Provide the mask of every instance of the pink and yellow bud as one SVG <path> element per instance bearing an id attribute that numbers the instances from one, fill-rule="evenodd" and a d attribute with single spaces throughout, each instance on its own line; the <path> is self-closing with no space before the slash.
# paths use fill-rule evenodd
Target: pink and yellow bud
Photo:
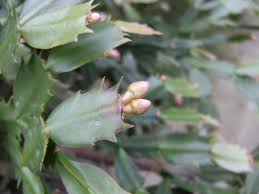
<path id="1" fill-rule="evenodd" d="M 123 107 L 123 111 L 124 115 L 128 116 L 131 115 L 139 115 L 144 113 L 148 111 L 148 110 L 151 106 L 151 102 L 149 100 L 143 99 L 139 99 L 135 100 L 132 100 L 130 103 Z"/>
<path id="2" fill-rule="evenodd" d="M 94 13 L 90 13 L 87 18 L 87 22 L 90 23 L 94 23 L 99 22 L 102 18 L 101 14 L 96 12 L 92 12 Z"/>
<path id="3" fill-rule="evenodd" d="M 182 106 L 183 104 L 183 100 L 184 100 L 182 95 L 177 94 L 175 97 L 175 102 L 177 106 Z"/>
<path id="4" fill-rule="evenodd" d="M 163 81 L 167 80 L 167 76 L 165 75 L 161 75 L 160 78 L 161 81 Z"/>
<path id="5" fill-rule="evenodd" d="M 25 44 L 26 42 L 24 38 L 22 37 L 20 37 L 19 42 L 21 44 Z"/>
<path id="6" fill-rule="evenodd" d="M 121 99 L 123 104 L 126 105 L 132 101 L 138 99 L 143 98 L 148 92 L 150 86 L 149 82 L 145 81 L 137 81 L 139 82 L 135 82 L 131 84 L 130 84 L 126 92 L 123 94 Z"/>
<path id="7" fill-rule="evenodd" d="M 120 54 L 119 50 L 115 49 L 113 49 L 107 53 L 106 56 L 111 59 L 116 60 L 120 60 L 121 58 L 121 52 Z"/>

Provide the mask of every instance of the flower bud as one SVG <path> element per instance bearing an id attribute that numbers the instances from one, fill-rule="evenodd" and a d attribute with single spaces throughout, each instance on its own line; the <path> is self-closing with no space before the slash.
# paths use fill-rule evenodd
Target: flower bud
<path id="1" fill-rule="evenodd" d="M 20 37 L 19 42 L 21 44 L 25 44 L 26 42 L 24 38 L 22 37 Z"/>
<path id="2" fill-rule="evenodd" d="M 198 83 L 194 83 L 192 86 L 192 90 L 194 91 L 198 91 L 200 89 L 200 85 Z"/>
<path id="3" fill-rule="evenodd" d="M 202 119 L 207 123 L 217 128 L 218 128 L 222 127 L 221 123 L 216 119 L 206 115 L 205 115 L 201 117 L 203 118 Z"/>
<path id="4" fill-rule="evenodd" d="M 175 96 L 175 102 L 177 106 L 182 106 L 183 102 L 183 96 L 178 94 Z"/>
<path id="5" fill-rule="evenodd" d="M 167 78 L 167 76 L 163 75 L 161 75 L 160 78 L 161 81 L 165 81 Z"/>
<path id="6" fill-rule="evenodd" d="M 102 18 L 101 14 L 100 14 L 96 12 L 92 12 L 94 13 L 90 13 L 87 18 L 87 22 L 90 23 L 95 23 L 101 20 Z"/>
<path id="7" fill-rule="evenodd" d="M 119 50 L 115 49 L 113 49 L 107 53 L 106 56 L 111 59 L 118 60 L 122 59 L 121 58 L 121 52 L 120 54 Z"/>
<path id="8" fill-rule="evenodd" d="M 138 98 L 143 98 L 147 93 L 149 89 L 149 82 L 145 81 L 137 81 L 139 82 L 135 82 L 131 84 L 130 84 L 126 92 L 123 94 L 121 99 L 123 104 L 125 105 L 129 103 L 133 100 L 140 99 Z"/>
<path id="9" fill-rule="evenodd" d="M 129 115 L 139 115 L 145 113 L 150 108 L 151 104 L 152 103 L 148 100 L 144 99 L 139 99 L 135 100 L 132 100 L 130 103 L 123 107 L 123 114 L 128 116 Z"/>

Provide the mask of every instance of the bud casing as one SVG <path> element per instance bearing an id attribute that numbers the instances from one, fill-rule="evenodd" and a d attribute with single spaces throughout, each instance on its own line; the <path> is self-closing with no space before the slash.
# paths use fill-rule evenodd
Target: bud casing
<path id="1" fill-rule="evenodd" d="M 87 18 L 87 22 L 90 23 L 94 23 L 99 22 L 102 18 L 101 14 L 100 14 L 96 12 L 92 12 L 94 13 L 90 13 Z"/>
<path id="2" fill-rule="evenodd" d="M 116 60 L 120 60 L 121 58 L 121 52 L 120 54 L 119 50 L 115 49 L 110 50 L 112 51 L 107 52 L 106 56 L 111 59 Z"/>
<path id="3" fill-rule="evenodd" d="M 145 81 L 137 81 L 139 82 L 135 82 L 131 84 L 130 84 L 126 92 L 123 94 L 121 99 L 123 104 L 126 105 L 132 101 L 138 99 L 143 98 L 148 92 L 150 86 L 149 82 Z"/>
<path id="4" fill-rule="evenodd" d="M 136 100 L 132 100 L 130 103 L 123 107 L 123 114 L 127 116 L 130 115 L 139 115 L 144 113 L 148 111 L 148 110 L 151 106 L 151 102 L 149 100 L 143 99 L 138 99 Z"/>

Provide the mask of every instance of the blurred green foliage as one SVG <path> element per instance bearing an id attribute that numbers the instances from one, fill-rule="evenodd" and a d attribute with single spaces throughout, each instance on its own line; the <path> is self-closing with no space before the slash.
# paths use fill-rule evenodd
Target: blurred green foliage
<path id="1" fill-rule="evenodd" d="M 15 179 L 21 182 L 25 194 L 53 193 L 47 184 L 46 174 L 59 174 L 69 194 L 91 194 L 112 193 L 117 194 L 130 192 L 134 194 L 186 194 L 190 193 L 213 194 L 255 194 L 259 192 L 258 155 L 257 150 L 251 153 L 237 145 L 231 145 L 224 141 L 217 130 L 221 125 L 217 110 L 211 99 L 213 88 L 211 77 L 217 77 L 233 81 L 242 94 L 259 104 L 259 85 L 257 81 L 259 65 L 258 61 L 251 61 L 241 64 L 226 60 L 215 52 L 218 45 L 244 42 L 254 40 L 252 30 L 258 30 L 259 26 L 242 22 L 241 18 L 245 12 L 258 13 L 258 5 L 256 1 L 248 0 L 96 0 L 97 8 L 88 3 L 76 5 L 81 1 L 77 0 L 32 1 L 9 0 L 0 2 L 0 69 L 1 73 L 0 94 L 2 101 L 0 105 L 0 140 L 1 161 L 10 162 L 14 168 L 3 175 L 0 192 L 9 193 L 5 183 Z M 145 115 L 128 117 L 123 120 L 134 125 L 133 129 L 114 134 L 115 130 L 125 125 L 117 113 L 117 90 L 106 88 L 119 83 L 119 93 L 124 93 L 129 83 L 146 79 L 150 84 L 150 91 L 147 97 L 154 105 Z M 62 153 L 56 154 L 55 147 L 62 148 L 57 145 L 81 147 L 94 146 L 97 156 L 100 151 L 108 154 L 114 164 L 116 183 L 103 171 L 92 165 L 71 160 Z M 93 9 L 101 13 L 103 18 L 102 22 L 85 26 L 84 14 Z M 144 170 L 152 171 L 161 179 L 151 186 L 146 184 Z M 20 44 L 21 37 L 25 38 L 26 44 Z M 77 90 L 91 90 L 83 94 Z M 118 142 L 99 141 L 104 139 Z M 98 89 L 101 82 L 103 90 Z M 73 43 L 76 35 L 78 41 Z"/>

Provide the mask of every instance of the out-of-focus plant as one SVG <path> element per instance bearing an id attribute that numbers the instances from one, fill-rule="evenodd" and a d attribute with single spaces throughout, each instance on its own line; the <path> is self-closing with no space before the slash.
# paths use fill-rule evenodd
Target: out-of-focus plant
<path id="1" fill-rule="evenodd" d="M 213 89 L 210 80 L 211 75 L 233 80 L 242 93 L 258 102 L 259 98 L 257 78 L 258 64 L 254 62 L 250 64 L 236 66 L 231 62 L 222 60 L 211 51 L 218 44 L 244 41 L 254 39 L 251 33 L 239 33 L 239 29 L 258 29 L 258 26 L 241 23 L 239 18 L 245 10 L 257 12 L 257 3 L 246 0 L 194 0 L 107 0 L 99 1 L 61 0 L 7 0 L 0 2 L 0 65 L 1 79 L 0 128 L 1 172 L 2 182 L 0 192 L 21 192 L 28 194 L 62 193 L 61 179 L 68 194 L 120 194 L 124 193 L 145 194 L 197 193 L 212 194 L 234 194 L 238 193 L 253 194 L 258 192 L 258 174 L 256 164 L 257 157 L 237 145 L 233 145 L 223 141 L 217 130 L 221 125 L 215 108 L 210 98 Z M 152 186 L 145 184 L 142 170 L 154 171 L 160 180 Z M 117 181 L 118 185 L 108 174 L 84 159 L 106 167 L 111 165 L 115 168 L 111 173 Z M 125 131 L 128 127 L 133 129 Z"/>

